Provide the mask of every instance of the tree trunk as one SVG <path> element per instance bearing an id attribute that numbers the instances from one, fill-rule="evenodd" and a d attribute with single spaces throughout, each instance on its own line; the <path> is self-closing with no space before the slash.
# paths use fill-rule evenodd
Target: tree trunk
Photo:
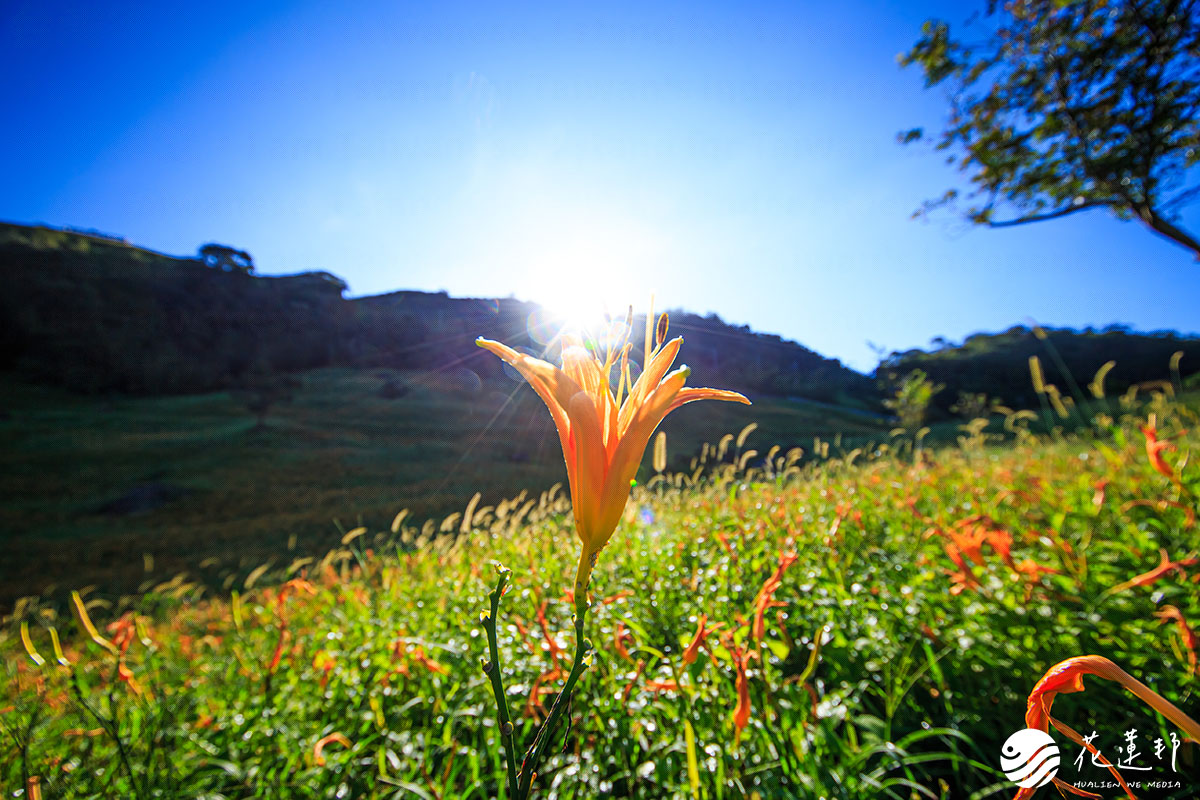
<path id="1" fill-rule="evenodd" d="M 1187 232 L 1172 223 L 1157 213 L 1152 207 L 1144 206 L 1135 209 L 1140 220 L 1155 233 L 1180 245 L 1190 250 L 1198 261 L 1200 261 L 1200 242 Z"/>

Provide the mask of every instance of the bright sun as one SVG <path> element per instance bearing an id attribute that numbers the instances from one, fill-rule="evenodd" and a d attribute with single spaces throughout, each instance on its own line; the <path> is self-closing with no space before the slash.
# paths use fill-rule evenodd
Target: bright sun
<path id="1" fill-rule="evenodd" d="M 526 268 L 527 297 L 543 306 L 548 315 L 564 327 L 595 332 L 605 326 L 605 315 L 623 320 L 630 304 L 643 313 L 653 291 L 652 281 L 659 256 L 644 238 L 625 231 L 598 228 L 585 235 L 575 231 L 561 231 L 549 241 L 543 240 L 536 253 L 530 253 Z"/>

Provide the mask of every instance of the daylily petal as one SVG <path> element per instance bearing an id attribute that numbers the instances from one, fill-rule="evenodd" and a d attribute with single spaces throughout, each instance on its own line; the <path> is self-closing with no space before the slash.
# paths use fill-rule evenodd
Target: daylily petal
<path id="1" fill-rule="evenodd" d="M 578 534 L 586 551 L 597 551 L 611 533 L 602 529 L 600 519 L 602 494 L 607 471 L 605 452 L 599 418 L 592 397 L 585 391 L 581 391 L 571 399 L 568 410 L 571 422 L 575 451 L 575 464 L 574 479 L 571 488 L 573 510 Z"/>
<path id="2" fill-rule="evenodd" d="M 563 371 L 570 377 L 593 399 L 601 428 L 602 440 L 606 445 L 606 453 L 611 439 L 615 447 L 617 410 L 615 400 L 612 395 L 607 377 L 596 359 L 583 346 L 568 346 L 563 351 Z"/>
<path id="3" fill-rule="evenodd" d="M 620 518 L 631 489 L 631 485 L 651 436 L 666 415 L 672 402 L 682 387 L 690 371 L 687 367 L 683 367 L 662 380 L 659 385 L 634 412 L 628 425 L 622 433 L 615 453 L 612 459 L 604 488 L 604 495 L 601 506 L 606 512 L 600 527 L 607 532 L 605 539 L 611 534 Z"/>
<path id="4" fill-rule="evenodd" d="M 709 399 L 736 402 L 751 405 L 750 401 L 743 395 L 735 391 L 698 387 L 687 387 L 680 390 L 668 410 L 667 414 L 685 404 L 701 400 Z"/>
<path id="5" fill-rule="evenodd" d="M 575 482 L 574 473 L 575 467 L 570 423 L 567 411 L 571 398 L 581 391 L 579 384 L 564 372 L 548 362 L 521 353 L 501 343 L 481 337 L 475 341 L 478 346 L 492 352 L 518 371 L 541 398 L 550 412 L 556 426 L 567 467 L 569 483 L 573 486 Z"/>
<path id="6" fill-rule="evenodd" d="M 682 337 L 677 337 L 662 346 L 651 358 L 631 389 L 628 398 L 622 407 L 619 419 L 619 434 L 623 437 L 632 420 L 633 416 L 645 401 L 648 396 L 656 390 L 673 363 L 682 344 Z"/>

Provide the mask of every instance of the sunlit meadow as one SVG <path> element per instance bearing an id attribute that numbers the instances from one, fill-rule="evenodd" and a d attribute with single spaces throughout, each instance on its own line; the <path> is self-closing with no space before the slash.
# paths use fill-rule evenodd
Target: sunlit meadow
<path id="1" fill-rule="evenodd" d="M 851 453 L 826 440 L 786 452 L 757 440 L 753 425 L 705 445 L 685 473 L 646 470 L 593 570 L 587 634 L 595 648 L 533 782 L 533 797 L 1008 797 L 1016 790 L 997 768 L 1000 743 L 1046 705 L 1038 682 L 1052 665 L 1074 656 L 1101 655 L 1181 709 L 1196 709 L 1197 653 L 1191 622 L 1200 618 L 1195 496 L 1200 474 L 1187 456 L 1198 443 L 1195 412 L 1166 383 L 1153 392 L 1091 401 L 1095 422 L 1002 409 L 964 428 L 956 446 L 933 449 L 908 432 Z M 568 493 L 559 487 L 485 506 L 478 496 L 463 511 L 419 526 L 402 511 L 387 530 L 355 529 L 323 558 L 300 558 L 284 570 L 255 569 L 228 596 L 211 597 L 179 578 L 141 597 L 112 601 L 84 593 L 66 610 L 32 598 L 22 602 L 4 628 L 3 779 L 13 797 L 510 797 L 482 617 L 502 563 L 513 572 L 494 621 L 513 739 L 527 747 L 572 667 L 573 582 L 580 553 Z M 1140 729 L 1169 741 L 1177 726 L 1110 681 L 1089 677 L 1084 693 L 1059 695 L 1052 714 L 1075 731 Z M 1195 749 L 1184 744 L 1178 770 L 1195 770 Z M 1079 670 L 1070 665 L 1054 688 L 1069 692 Z M 1080 748 L 1052 728 L 1068 761 Z M 666 442 L 658 441 L 650 459 L 661 470 Z"/>

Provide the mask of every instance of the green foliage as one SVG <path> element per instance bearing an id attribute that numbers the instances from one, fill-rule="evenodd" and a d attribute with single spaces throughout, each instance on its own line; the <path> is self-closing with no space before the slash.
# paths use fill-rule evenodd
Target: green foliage
<path id="1" fill-rule="evenodd" d="M 929 380 L 925 372 L 919 369 L 913 369 L 896 382 L 892 398 L 884 400 L 884 405 L 895 413 L 899 419 L 901 425 L 911 432 L 915 432 L 921 426 L 933 397 L 944 389 L 944 384 L 935 384 Z"/>
<path id="2" fill-rule="evenodd" d="M 972 45 L 951 35 L 949 24 L 935 19 L 925 23 L 921 39 L 899 59 L 904 66 L 915 64 L 924 72 L 927 87 L 947 85 L 950 97 L 950 119 L 935 143 L 969 180 L 973 188 L 964 214 L 974 223 L 1001 226 L 1056 218 L 1094 208 L 1106 208 L 1122 219 L 1133 219 L 1200 256 L 1200 242 L 1174 222 L 1178 209 L 1195 197 L 1196 189 L 1184 187 L 1185 173 L 1200 157 L 1200 24 L 1200 8 L 1194 0 L 1041 0 L 1002 4 L 991 1 L 988 14 L 968 36 L 982 42 Z M 938 200 L 926 203 L 925 211 L 958 200 L 953 189 Z M 918 129 L 900 134 L 903 144 L 922 139 L 923 133 Z"/>
<path id="3" fill-rule="evenodd" d="M 198 253 L 201 259 L 208 267 L 227 272 L 234 272 L 247 275 L 253 274 L 254 270 L 253 260 L 249 253 L 224 245 L 209 243 L 200 247 Z"/>
<path id="4" fill-rule="evenodd" d="M 993 407 L 985 393 L 978 393 L 959 390 L 957 399 L 949 410 L 968 422 L 977 419 L 986 417 L 990 415 Z"/>
<path id="5" fill-rule="evenodd" d="M 1073 383 L 1084 388 L 1107 362 L 1115 360 L 1115 366 L 1105 374 L 1104 390 L 1110 397 L 1122 394 L 1135 386 L 1171 379 L 1170 362 L 1176 352 L 1183 352 L 1179 366 L 1186 377 L 1200 369 L 1200 341 L 1192 337 L 1183 337 L 1173 332 L 1138 334 L 1116 325 L 1099 330 L 1091 328 L 1083 330 L 1039 328 L 1047 338 L 1041 341 L 1030 327 L 1016 326 L 996 334 L 974 334 L 957 345 L 943 342 L 941 347 L 927 351 L 917 349 L 892 353 L 882 362 L 876 374 L 902 374 L 920 368 L 931 380 L 946 385 L 947 391 L 933 400 L 933 411 L 940 415 L 952 414 L 951 406 L 960 393 L 985 395 L 1012 408 L 1036 408 L 1040 403 L 1030 380 L 1029 357 L 1036 356 L 1043 361 L 1047 380 L 1067 390 Z M 1082 402 L 1093 399 L 1090 390 Z"/>
<path id="6" fill-rule="evenodd" d="M 1175 453 L 1166 457 L 1182 474 L 1178 485 L 1148 464 L 1136 418 L 1125 419 L 1099 438 L 1042 442 L 1028 436 L 1004 450 L 946 449 L 919 463 L 879 448 L 805 464 L 778 452 L 750 469 L 710 461 L 706 474 L 657 477 L 635 491 L 625 520 L 594 572 L 589 632 L 598 652 L 577 686 L 570 722 L 547 751 L 534 796 L 770 798 L 965 797 L 1006 785 L 996 768 L 1002 740 L 1024 725 L 1025 698 L 1049 666 L 1074 655 L 1103 654 L 1183 708 L 1193 708 L 1197 683 L 1182 636 L 1154 613 L 1169 603 L 1194 623 L 1200 616 L 1192 565 L 1138 586 L 1128 581 L 1157 567 L 1160 549 L 1180 561 L 1195 550 L 1194 515 L 1200 471 Z M 487 646 L 480 614 L 496 581 L 493 560 L 516 567 L 495 625 L 516 737 L 525 742 L 555 697 L 570 646 L 570 584 L 578 551 L 566 502 L 558 491 L 453 515 L 454 537 L 402 522 L 351 531 L 327 557 L 240 575 L 234 596 L 205 600 L 185 581 L 165 582 L 143 598 L 107 606 L 102 598 L 87 596 L 100 635 L 129 647 L 120 661 L 47 604 L 25 602 L 0 635 L 4 748 L 0 777 L 11 796 L 37 776 L 47 797 L 499 797 L 506 772 L 488 676 L 479 666 Z M 1166 739 L 1166 724 L 1115 685 L 1089 677 L 1083 697 L 1060 696 L 1053 713 L 1077 731 L 1098 731 L 1107 753 L 1130 727 Z M 1182 450 L 1199 446 L 1194 413 L 1156 400 L 1160 431 Z M 749 725 L 737 736 L 735 648 L 748 651 Z M 780 573 L 760 642 L 747 624 L 786 552 L 797 558 Z M 719 627 L 691 664 L 682 660 L 702 614 Z M 952 559 L 950 545 L 980 533 L 989 541 L 963 566 Z M 1065 756 L 1059 777 L 1074 780 L 1075 747 L 1060 737 Z M 23 619 L 41 666 L 32 662 L 19 636 Z M 64 642 L 60 664 L 50 629 Z"/>
<path id="7" fill-rule="evenodd" d="M 417 371 L 330 368 L 293 375 L 266 374 L 267 381 L 299 379 L 290 403 L 272 406 L 267 427 L 256 432 L 244 402 L 254 393 L 225 392 L 165 397 L 86 397 L 0 377 L 0 530 L 21 532 L 7 542 L 7 559 L 0 559 L 0 613 L 18 597 L 56 589 L 59 596 L 73 585 L 95 585 L 107 593 L 131 592 L 186 570 L 190 579 L 218 591 L 247 565 L 293 558 L 297 552 L 323 552 L 341 536 L 334 523 L 384 525 L 402 505 L 418 520 L 463 508 L 475 491 L 483 491 L 485 504 L 525 488 L 544 488 L 566 479 L 558 439 L 543 405 L 531 389 L 502 374 L 485 386 L 467 370 Z M 809 447 L 815 435 L 830 440 L 841 434 L 848 449 L 886 438 L 886 422 L 856 409 L 757 397 L 753 410 L 763 436 L 782 444 Z M 689 460 L 716 431 L 737 425 L 741 411 L 725 404 L 695 403 L 677 411 L 664 423 L 676 469 L 691 471 Z M 116 509 L 144 499 L 156 501 L 118 514 Z M 143 569 L 143 554 L 150 554 L 155 569 Z"/>

